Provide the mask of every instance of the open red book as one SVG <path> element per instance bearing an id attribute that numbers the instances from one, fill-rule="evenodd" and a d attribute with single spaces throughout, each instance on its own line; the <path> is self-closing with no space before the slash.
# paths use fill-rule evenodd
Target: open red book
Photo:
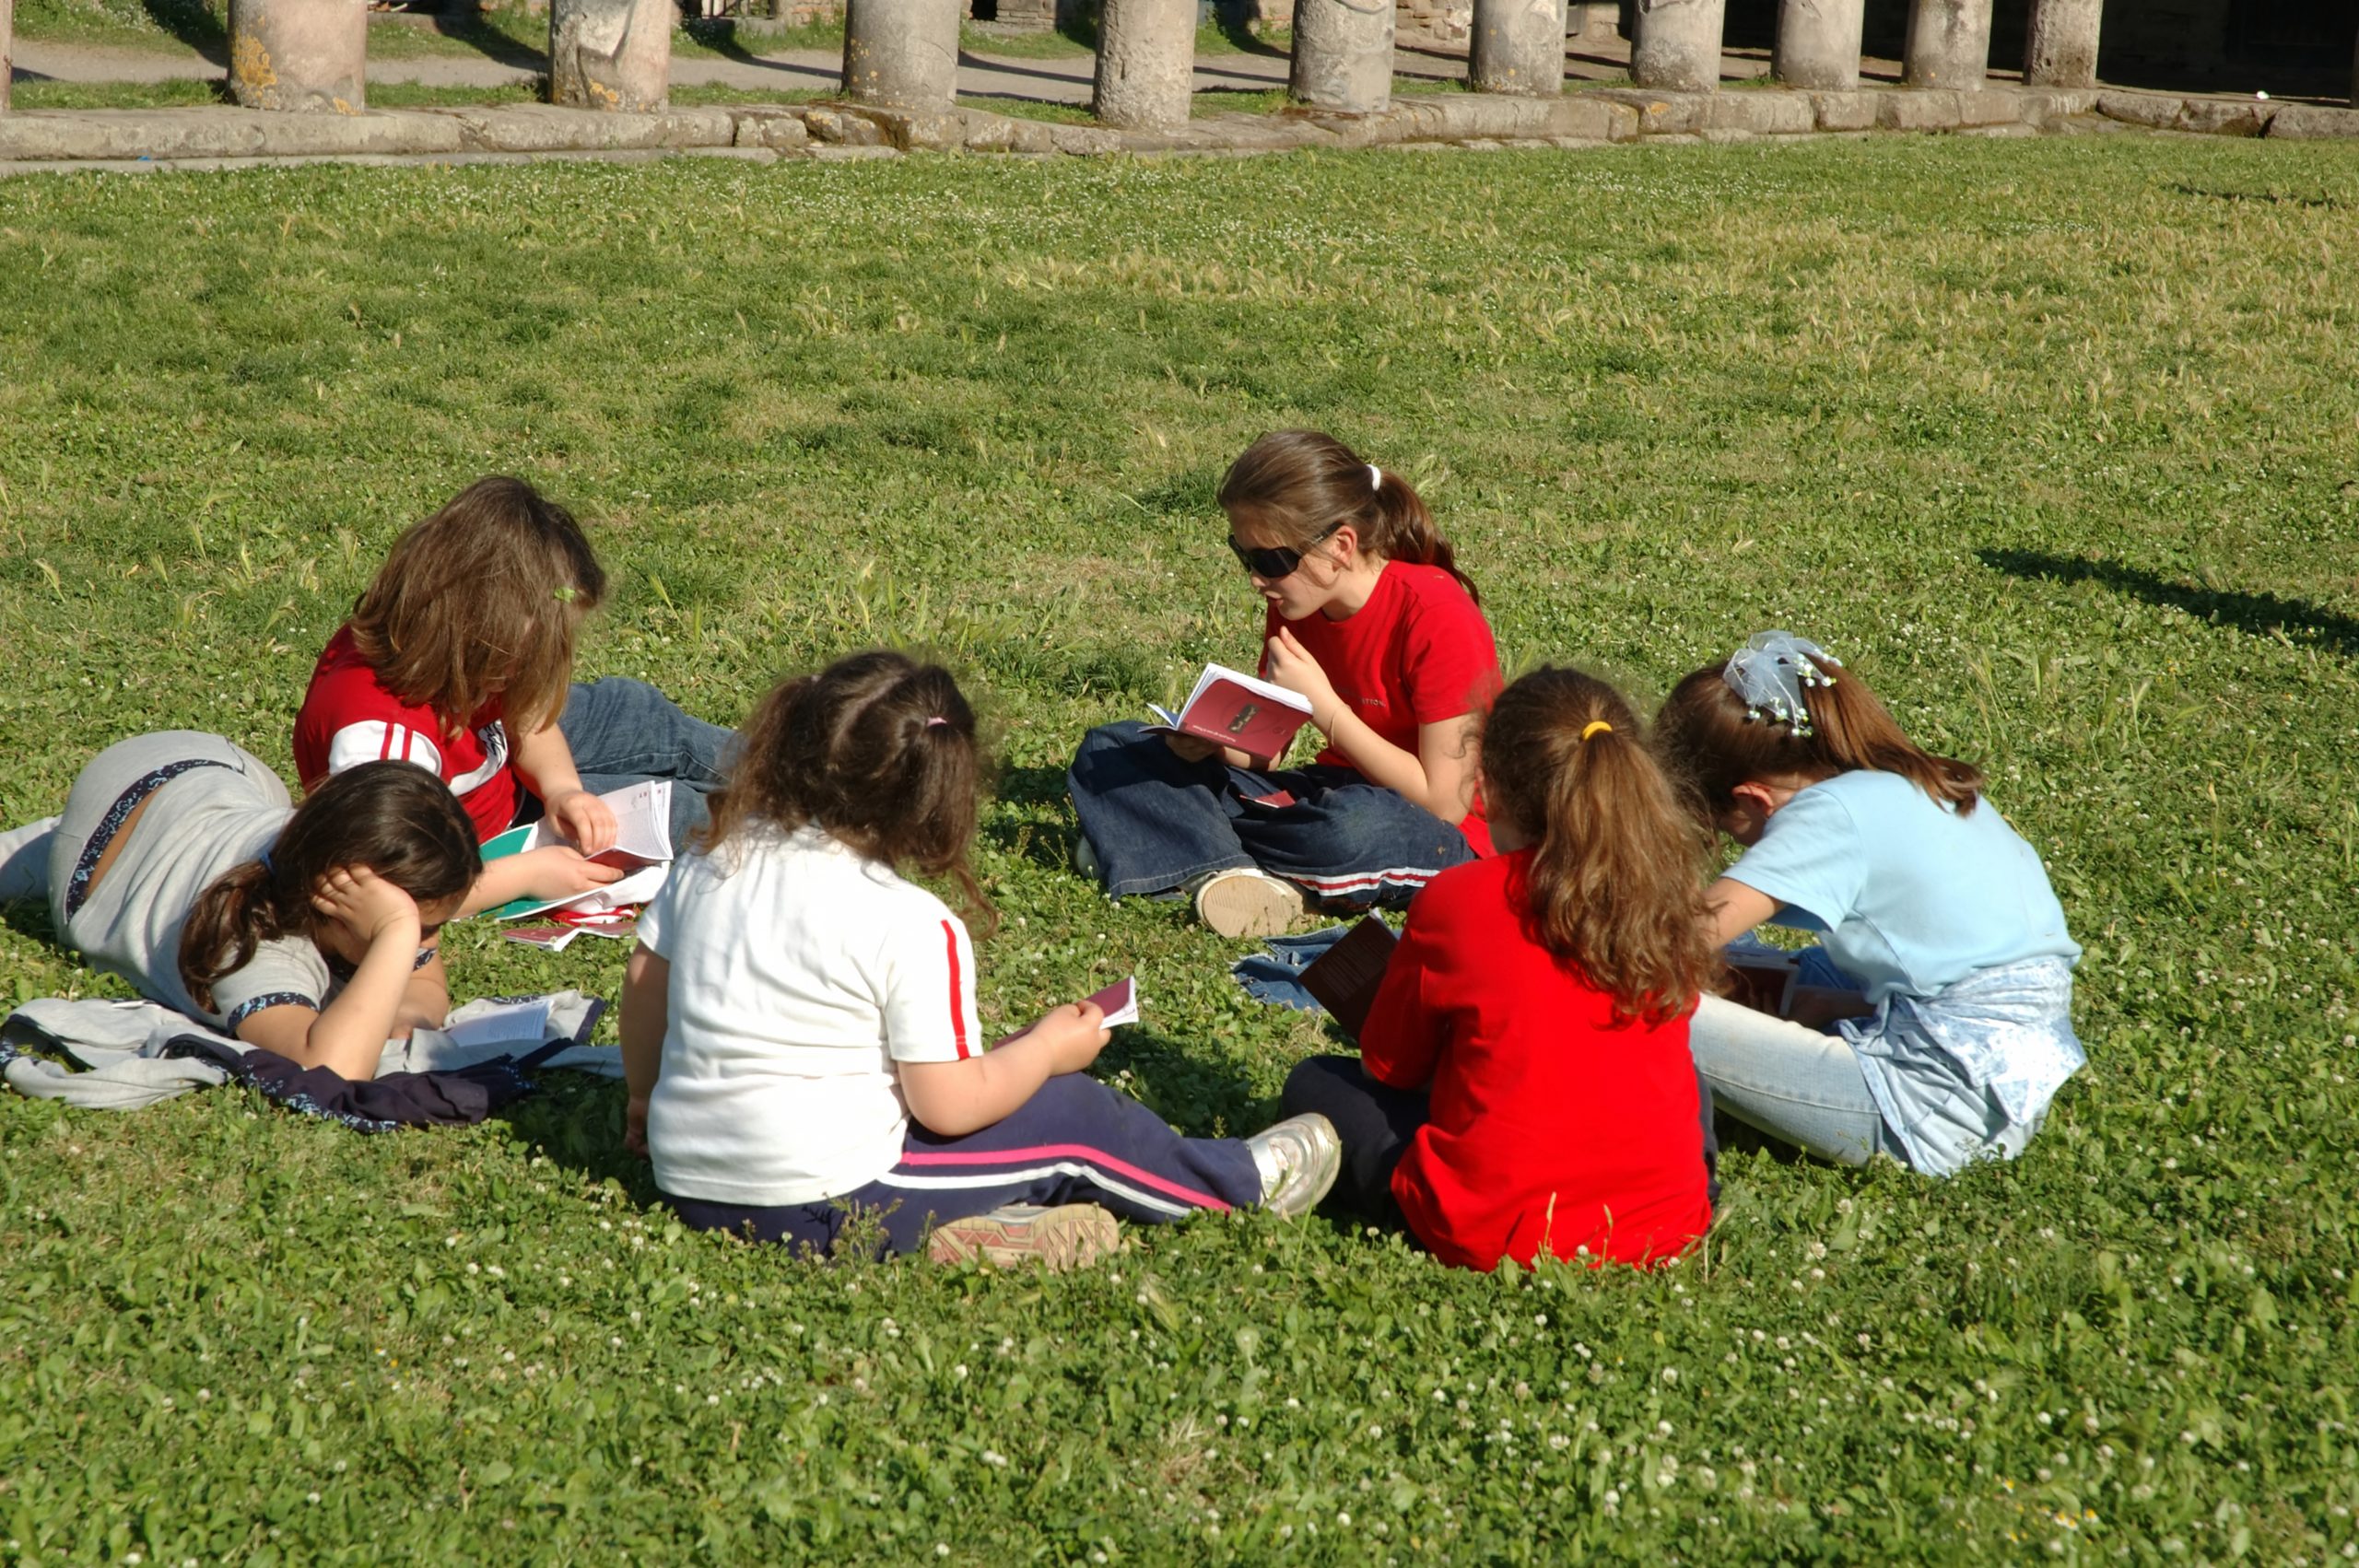
<path id="1" fill-rule="evenodd" d="M 1207 664 L 1178 715 L 1155 706 L 1154 710 L 1163 722 L 1156 726 L 1270 759 L 1278 759 L 1312 712 L 1308 699 L 1285 688 L 1218 664 Z"/>

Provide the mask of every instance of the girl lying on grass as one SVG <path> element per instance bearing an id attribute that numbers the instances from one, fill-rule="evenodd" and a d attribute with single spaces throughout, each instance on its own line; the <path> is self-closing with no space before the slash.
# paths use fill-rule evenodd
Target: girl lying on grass
<path id="1" fill-rule="evenodd" d="M 1310 898 L 1344 907 L 1399 906 L 1438 872 L 1489 852 L 1471 735 L 1499 679 L 1494 642 L 1472 589 L 1414 488 L 1322 433 L 1296 430 L 1265 435 L 1234 462 L 1218 493 L 1230 527 L 1229 544 L 1265 604 L 1262 675 L 1310 700 L 1311 722 L 1327 742 L 1310 766 L 1276 772 L 1276 761 L 1184 735 L 1146 733 L 1137 721 L 1110 723 L 1084 738 L 1068 780 L 1082 831 L 1082 863 L 1114 896 L 1191 892 L 1200 917 L 1225 937 L 1282 932 Z"/>
<path id="2" fill-rule="evenodd" d="M 437 773 L 464 805 L 480 841 L 544 813 L 572 841 L 493 861 L 462 910 L 467 914 L 522 896 L 556 899 L 615 880 L 621 872 L 586 859 L 612 848 L 617 825 L 599 795 L 651 777 L 673 779 L 671 830 L 675 846 L 706 819 L 705 796 L 720 783 L 730 731 L 690 717 L 647 684 L 622 678 L 569 685 L 579 624 L 604 595 L 606 579 L 574 518 L 519 478 L 482 478 L 402 535 L 319 660 L 296 720 L 292 751 L 307 791 L 345 769 L 379 759 L 410 760 Z"/>
<path id="3" fill-rule="evenodd" d="M 1696 671 L 1677 686 L 1658 718 L 1657 743 L 1690 779 L 1705 815 L 1746 851 L 1709 892 L 1714 936 L 1724 944 L 1766 921 L 1822 932 L 1822 946 L 1804 954 L 1803 978 L 1854 993 L 1834 1033 L 1708 997 L 1692 1029 L 1695 1055 L 1722 1109 L 1759 1129 L 1827 1158 L 1858 1164 L 1883 1151 L 1928 1174 L 1950 1175 L 1980 1156 L 2013 1157 L 2038 1129 L 2054 1092 L 2086 1060 L 2071 1024 L 2071 966 L 2079 954 L 2037 855 L 1981 796 L 1981 771 L 1913 744 L 1860 678 L 1813 642 L 1775 631 L 1756 636 L 1726 662 Z"/>
<path id="4" fill-rule="evenodd" d="M 171 731 L 126 740 L 103 751 L 84 768 L 43 841 L 11 834 L 9 894 L 46 894 L 54 930 L 95 965 L 124 976 L 144 996 L 303 1067 L 325 1067 L 349 1080 L 373 1079 L 386 1040 L 442 1023 L 449 1002 L 437 937 L 482 869 L 470 822 L 433 775 L 405 763 L 372 763 L 341 774 L 296 807 L 280 779 L 261 761 L 217 735 Z"/>
<path id="5" fill-rule="evenodd" d="M 1361 1057 L 1312 1057 L 1290 1074 L 1282 1101 L 1287 1112 L 1328 1117 L 1344 1145 L 1339 1199 L 1367 1215 L 1399 1214 L 1415 1237 L 1445 1262 L 1487 1271 L 1505 1257 L 1528 1266 L 1540 1255 L 1646 1265 L 1678 1254 L 1711 1222 L 1709 1110 L 1688 1050 L 1688 1016 L 1714 967 L 1696 874 L 1702 839 L 1642 743 L 1634 714 L 1608 685 L 1574 670 L 1550 668 L 1520 677 L 1499 696 L 1484 730 L 1482 772 L 1498 857 L 1442 872 L 1416 896 L 1361 1034 Z"/>
<path id="6" fill-rule="evenodd" d="M 753 716 L 737 773 L 714 801 L 711 821 L 644 913 L 628 968 L 620 1024 L 630 1094 L 628 1141 L 651 1155 L 659 1190 L 687 1223 L 827 1253 L 855 1214 L 880 1219 L 885 1250 L 1081 1263 L 1116 1246 L 1115 1214 L 1155 1223 L 1247 1204 L 1291 1216 L 1313 1206 L 1334 1178 L 1337 1144 L 1323 1119 L 1295 1117 L 1244 1141 L 1180 1138 L 1153 1113 L 1086 1075 L 1108 1037 L 1098 1009 L 1086 1002 L 1061 1007 L 993 1047 L 981 1039 L 973 955 L 967 927 L 940 899 L 898 874 L 905 866 L 956 881 L 970 907 L 990 912 L 966 861 L 977 818 L 980 769 L 974 715 L 946 671 L 873 650 L 780 685 Z"/>

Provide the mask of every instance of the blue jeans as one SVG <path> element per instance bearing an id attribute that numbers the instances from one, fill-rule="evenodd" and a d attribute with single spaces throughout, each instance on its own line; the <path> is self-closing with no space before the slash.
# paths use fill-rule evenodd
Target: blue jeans
<path id="1" fill-rule="evenodd" d="M 710 820 L 707 797 L 722 784 L 737 738 L 735 731 L 689 716 L 654 687 L 634 679 L 615 677 L 572 685 L 558 723 L 584 787 L 602 794 L 652 778 L 672 779 L 670 829 L 675 854 L 687 851 L 688 835 Z"/>
<path id="2" fill-rule="evenodd" d="M 1068 787 L 1084 834 L 1097 855 L 1108 892 L 1114 897 L 1170 892 L 1209 872 L 1252 866 L 1298 884 L 1316 900 L 1355 907 L 1401 906 L 1439 872 L 1475 858 L 1463 833 L 1391 790 L 1370 783 L 1351 768 L 1326 765 L 1262 773 L 1228 766 L 1216 756 L 1190 764 L 1136 720 L 1093 729 L 1084 739 L 1069 773 Z M 1262 803 L 1281 790 L 1294 797 L 1290 804 Z"/>
<path id="3" fill-rule="evenodd" d="M 1863 1164 L 1879 1151 L 1907 1163 L 1907 1153 L 1883 1118 L 1855 1051 L 1846 1039 L 1714 996 L 1703 996 L 1690 1024 L 1690 1047 L 1698 1071 L 1719 1108 L 1750 1126 L 1822 1157 L 1845 1164 Z"/>

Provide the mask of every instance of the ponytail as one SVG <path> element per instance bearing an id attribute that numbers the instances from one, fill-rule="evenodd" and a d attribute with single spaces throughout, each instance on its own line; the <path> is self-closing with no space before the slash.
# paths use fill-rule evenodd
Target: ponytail
<path id="1" fill-rule="evenodd" d="M 199 895 L 184 926 L 177 959 L 180 975 L 192 998 L 208 1012 L 213 1008 L 212 983 L 250 963 L 263 942 L 313 931 L 311 896 L 324 876 L 339 867 L 365 867 L 422 905 L 456 898 L 467 892 L 482 870 L 472 822 L 437 775 L 408 762 L 379 760 L 334 775 L 294 811 L 267 853 L 222 873 Z"/>
<path id="2" fill-rule="evenodd" d="M 1685 1014 L 1717 973 L 1701 878 L 1703 837 L 1643 742 L 1638 720 L 1625 700 L 1605 683 L 1577 670 L 1551 667 L 1527 673 L 1504 689 L 1491 708 L 1483 738 L 1483 774 L 1489 814 L 1528 839 L 1532 848 L 1522 894 L 1531 937 L 1614 1000 L 1616 1018 L 1658 1024 Z"/>
<path id="3" fill-rule="evenodd" d="M 282 933 L 284 922 L 271 891 L 272 874 L 263 860 L 245 861 L 217 878 L 200 894 L 184 926 L 179 955 L 180 975 L 192 998 L 205 1011 L 212 1012 L 211 982 L 243 966 L 252 960 L 262 942 Z"/>
<path id="4" fill-rule="evenodd" d="M 1680 681 L 1658 715 L 1654 743 L 1664 764 L 1691 791 L 1693 808 L 1708 820 L 1731 807 L 1737 785 L 1792 776 L 1816 780 L 1860 769 L 1891 773 L 1906 778 L 1932 799 L 1966 815 L 1974 811 L 1986 778 L 1972 763 L 1926 751 L 1910 741 L 1860 675 L 1821 656 L 1828 680 L 1796 686 L 1804 721 L 1747 704 L 1730 681 L 1727 663 L 1705 666 Z"/>
<path id="5" fill-rule="evenodd" d="M 1385 559 L 1435 567 L 1451 574 L 1479 604 L 1476 586 L 1456 565 L 1453 547 L 1440 533 L 1426 505 L 1407 479 L 1366 462 L 1343 442 L 1322 432 L 1297 429 L 1271 432 L 1254 442 L 1230 467 L 1218 491 L 1218 502 L 1233 520 L 1250 520 L 1301 554 L 1344 524 L 1356 524 L 1364 547 Z"/>

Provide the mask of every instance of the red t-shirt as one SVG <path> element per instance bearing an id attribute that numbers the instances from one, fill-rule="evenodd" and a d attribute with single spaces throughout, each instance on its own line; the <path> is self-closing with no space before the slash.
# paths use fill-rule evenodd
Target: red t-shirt
<path id="1" fill-rule="evenodd" d="M 1504 1256 L 1528 1266 L 1543 1246 L 1559 1258 L 1644 1263 L 1676 1255 L 1705 1232 L 1710 1219 L 1697 1084 L 1684 1017 L 1663 1024 L 1614 1024 L 1613 999 L 1560 964 L 1525 931 L 1527 850 L 1446 870 L 1416 896 L 1362 1035 L 1365 1067 L 1376 1080 L 1401 1089 L 1430 1089 L 1430 1117 L 1397 1166 L 1391 1186 L 1413 1232 L 1443 1261 L 1487 1272 Z"/>
<path id="2" fill-rule="evenodd" d="M 1285 625 L 1319 663 L 1340 697 L 1382 739 L 1414 755 L 1418 752 L 1418 727 L 1486 710 L 1501 686 L 1496 644 L 1480 609 L 1457 578 L 1437 567 L 1388 560 L 1381 568 L 1374 591 L 1359 611 L 1339 620 L 1319 613 L 1287 623 L 1272 607 L 1265 617 L 1265 640 Z M 1493 852 L 1479 795 L 1460 825 L 1478 856 Z M 1330 744 L 1315 761 L 1350 767 L 1349 759 Z"/>
<path id="3" fill-rule="evenodd" d="M 359 656 L 347 626 L 339 629 L 319 660 L 294 726 L 293 753 L 300 782 L 308 793 L 331 776 L 364 762 L 386 759 L 409 760 L 436 772 L 451 788 L 474 822 L 478 839 L 488 839 L 511 825 L 518 804 L 518 784 L 509 762 L 509 744 L 497 697 L 454 731 L 444 716 L 430 707 L 408 703 L 385 689 L 373 668 Z"/>

